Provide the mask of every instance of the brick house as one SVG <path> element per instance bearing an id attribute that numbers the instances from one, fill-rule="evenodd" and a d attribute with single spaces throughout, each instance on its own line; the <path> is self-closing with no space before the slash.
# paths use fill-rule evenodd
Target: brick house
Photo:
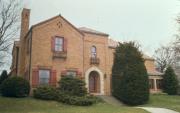
<path id="1" fill-rule="evenodd" d="M 78 28 L 73 25 L 60 15 L 54 17 L 47 20 L 34 25 L 29 29 L 29 25 L 30 9 L 23 9 L 22 13 L 21 26 L 20 41 L 15 41 L 12 54 L 13 57 L 12 62 L 11 71 L 11 75 L 15 75 L 22 76 L 26 79 L 30 81 L 31 88 L 34 88 L 42 84 L 48 84 L 54 86 L 58 86 L 57 82 L 65 75 L 70 76 L 75 76 L 85 80 L 88 92 L 96 94 L 107 95 L 111 95 L 111 70 L 113 63 L 113 55 L 117 42 L 110 39 L 108 34 L 87 28 L 84 27 Z M 160 91 L 160 86 L 161 73 L 158 73 L 155 69 L 154 63 L 154 59 L 144 55 L 145 65 L 150 76 L 149 76 L 151 91 L 154 92 Z"/>

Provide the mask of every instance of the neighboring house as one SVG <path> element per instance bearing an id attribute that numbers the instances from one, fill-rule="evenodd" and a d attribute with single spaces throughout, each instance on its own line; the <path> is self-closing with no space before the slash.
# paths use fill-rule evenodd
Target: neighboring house
<path id="1" fill-rule="evenodd" d="M 107 95 L 111 95 L 111 71 L 113 63 L 113 55 L 115 48 L 118 44 L 117 42 L 110 39 L 108 34 L 87 28 L 83 27 L 81 28 L 77 28 L 74 26 L 63 17 L 59 15 L 35 25 L 33 25 L 29 30 L 29 25 L 30 9 L 23 9 L 22 13 L 21 28 L 20 41 L 14 43 L 13 52 L 12 51 L 13 57 L 11 69 L 11 75 L 17 75 L 22 76 L 26 79 L 30 81 L 31 88 L 34 88 L 42 84 L 48 84 L 53 86 L 57 86 L 59 81 L 61 77 L 67 75 L 71 76 L 75 76 L 85 80 L 88 92 L 96 94 Z M 160 86 L 161 73 L 159 73 L 155 70 L 154 59 L 147 56 L 143 56 L 145 60 L 145 65 L 149 74 L 150 81 L 151 91 L 155 92 L 160 91 Z"/>

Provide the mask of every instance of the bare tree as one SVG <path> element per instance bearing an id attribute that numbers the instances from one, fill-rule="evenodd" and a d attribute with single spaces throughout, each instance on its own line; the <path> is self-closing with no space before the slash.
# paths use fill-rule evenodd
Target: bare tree
<path id="1" fill-rule="evenodd" d="M 9 50 L 11 46 L 12 45 L 14 40 L 18 37 L 17 35 L 19 31 L 20 25 L 20 13 L 21 9 L 20 2 L 16 0 L 0 0 L 0 66 L 1 66 L 5 63 L 7 59 L 7 55 L 8 55 L 10 51 Z"/>
<path id="2" fill-rule="evenodd" d="M 155 49 L 155 53 L 154 57 L 157 63 L 158 67 L 159 67 L 161 72 L 165 72 L 164 71 L 169 65 L 173 65 L 175 59 L 174 59 L 176 54 L 175 54 L 173 50 L 170 46 L 165 46 L 167 47 L 164 46 L 162 46 L 156 50 Z"/>
<path id="3" fill-rule="evenodd" d="M 176 53 L 180 55 L 180 15 L 179 15 L 176 20 L 179 26 L 178 31 L 179 32 L 175 35 L 176 39 L 173 43 L 173 48 Z"/>

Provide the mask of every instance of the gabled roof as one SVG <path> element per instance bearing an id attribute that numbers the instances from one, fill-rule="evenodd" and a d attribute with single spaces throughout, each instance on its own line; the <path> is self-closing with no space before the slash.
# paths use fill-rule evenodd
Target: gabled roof
<path id="1" fill-rule="evenodd" d="M 108 34 L 95 30 L 90 28 L 85 27 L 82 27 L 78 28 L 81 32 L 94 34 L 98 35 L 109 36 Z"/>
<path id="2" fill-rule="evenodd" d="M 78 30 L 80 29 L 78 29 L 67 20 L 62 16 L 60 15 L 56 15 L 58 16 L 55 16 L 51 18 L 44 21 L 38 23 L 34 25 L 32 25 L 25 37 L 27 37 L 27 36 L 31 31 L 32 29 L 36 27 L 44 24 L 51 21 L 51 20 L 55 19 L 59 17 L 61 18 L 66 22 L 78 32 L 83 36 L 85 35 L 80 31 Z"/>

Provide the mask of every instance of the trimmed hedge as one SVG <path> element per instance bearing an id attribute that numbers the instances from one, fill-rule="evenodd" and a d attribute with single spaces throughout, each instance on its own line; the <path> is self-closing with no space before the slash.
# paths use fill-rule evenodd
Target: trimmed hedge
<path id="1" fill-rule="evenodd" d="M 72 96 L 64 94 L 60 94 L 58 100 L 60 102 L 65 103 L 71 105 L 86 106 L 92 105 L 94 102 L 93 100 L 84 96 L 85 97 Z"/>
<path id="2" fill-rule="evenodd" d="M 60 88 L 58 88 L 56 89 L 51 86 L 41 86 L 36 89 L 35 89 L 33 94 L 34 98 L 45 100 L 54 100 L 67 104 L 71 105 L 84 106 L 89 106 L 95 103 L 102 101 L 102 100 L 97 97 L 91 96 L 93 95 L 88 96 L 86 90 L 84 81 L 81 80 L 77 78 L 69 77 L 62 77 L 60 81 Z"/>
<path id="3" fill-rule="evenodd" d="M 85 82 L 79 79 L 79 78 L 68 76 L 64 76 L 66 77 L 62 77 L 60 81 L 59 80 L 60 91 L 69 95 L 76 96 L 83 96 L 87 95 L 87 90 L 85 86 Z"/>
<path id="4" fill-rule="evenodd" d="M 1 90 L 2 96 L 13 97 L 25 97 L 29 95 L 30 89 L 30 85 L 28 81 L 20 77 L 11 77 L 9 78 L 4 81 L 3 82 L 1 85 Z"/>
<path id="5" fill-rule="evenodd" d="M 33 94 L 34 98 L 45 100 L 57 100 L 58 96 L 58 92 L 54 87 L 48 86 L 41 86 L 37 88 L 38 89 L 33 90 Z"/>

